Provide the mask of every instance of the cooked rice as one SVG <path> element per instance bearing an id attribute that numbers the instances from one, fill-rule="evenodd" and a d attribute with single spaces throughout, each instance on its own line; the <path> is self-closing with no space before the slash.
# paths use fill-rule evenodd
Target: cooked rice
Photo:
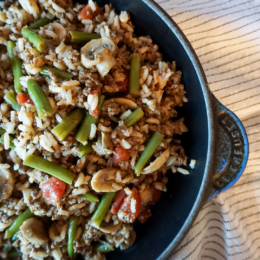
<path id="1" fill-rule="evenodd" d="M 1 139 L 0 182 L 3 175 L 8 182 L 6 188 L 0 197 L 0 255 L 1 259 L 8 259 L 8 255 L 3 246 L 12 246 L 20 250 L 23 259 L 69 259 L 67 248 L 67 229 L 70 216 L 74 215 L 78 217 L 78 227 L 75 239 L 74 250 L 84 256 L 85 260 L 92 259 L 101 260 L 105 259 L 105 255 L 94 251 L 92 246 L 99 240 L 104 240 L 112 246 L 125 250 L 134 243 L 136 235 L 128 214 L 121 209 L 116 215 L 108 211 L 104 221 L 115 225 L 120 224 L 116 231 L 108 234 L 92 224 L 91 217 L 100 203 L 89 202 L 81 196 L 89 192 L 101 197 L 102 193 L 94 190 L 92 181 L 102 169 L 117 167 L 115 176 L 102 176 L 100 185 L 105 182 L 113 190 L 124 190 L 128 197 L 135 190 L 141 199 L 141 211 L 150 203 L 154 189 L 166 192 L 167 172 L 189 174 L 188 170 L 180 167 L 187 164 L 188 159 L 179 140 L 174 139 L 175 135 L 180 135 L 188 131 L 184 123 L 184 118 L 177 119 L 176 107 L 182 107 L 188 100 L 185 96 L 184 86 L 181 82 L 182 73 L 176 70 L 176 62 L 164 62 L 158 48 L 149 36 L 137 37 L 134 33 L 134 26 L 131 22 L 129 13 L 125 11 L 117 14 L 111 5 L 107 5 L 101 10 L 93 1 L 89 0 L 90 11 L 98 14 L 80 21 L 77 14 L 85 7 L 79 4 L 73 5 L 72 1 L 48 0 L 15 0 L 6 2 L 6 7 L 0 10 L 0 97 L 2 101 L 0 108 L 0 126 L 5 132 Z M 53 116 L 45 118 L 39 116 L 33 103 L 26 102 L 17 112 L 2 100 L 4 96 L 9 90 L 14 90 L 14 78 L 10 61 L 6 47 L 9 40 L 15 43 L 14 54 L 22 60 L 23 75 L 20 79 L 23 92 L 27 94 L 27 80 L 32 79 L 41 86 L 51 105 Z M 72 130 L 62 142 L 52 133 L 52 129 L 74 110 L 78 108 L 94 116 L 101 93 L 106 96 L 97 124 L 91 123 L 90 128 L 89 139 L 93 149 L 91 153 L 79 158 L 79 144 L 75 137 L 78 129 Z M 86 67 L 82 60 L 80 46 L 69 42 L 69 31 L 96 33 L 113 41 L 116 51 L 109 56 L 113 64 L 102 77 L 98 69 L 102 59 L 95 60 L 92 66 Z M 50 203 L 42 190 L 42 185 L 52 178 L 51 176 L 39 170 L 24 166 L 23 162 L 29 154 L 34 154 L 68 169 L 76 175 L 71 186 L 67 184 L 63 194 L 57 203 Z M 4 237 L 4 232 L 27 207 L 33 212 L 38 219 L 45 223 L 47 243 L 37 245 L 37 233 L 34 240 L 28 240 L 21 226 L 18 235 L 18 240 L 14 242 Z M 134 175 L 134 169 L 148 142 L 155 131 L 159 132 L 165 136 L 151 158 L 151 164 L 167 150 L 169 153 L 163 164 L 159 164 L 157 170 L 149 174 Z M 140 73 L 140 97 L 134 97 L 121 91 L 128 80 L 132 53 L 139 53 L 142 58 Z M 41 53 L 26 39 L 22 37 L 21 31 L 23 27 L 45 17 L 53 21 L 34 32 L 45 39 L 46 49 Z M 71 73 L 73 78 L 66 80 L 59 79 L 54 72 L 49 71 L 49 77 L 40 74 L 43 64 Z M 124 120 L 138 107 L 144 111 L 144 117 L 131 127 L 125 127 Z M 132 197 L 129 203 L 131 214 L 137 214 L 138 199 Z M 118 160 L 118 149 L 123 149 L 127 159 Z M 128 101 L 116 101 L 115 96 L 119 94 Z M 190 160 L 190 169 L 195 168 L 196 160 Z M 82 145 L 88 145 L 87 140 Z"/>

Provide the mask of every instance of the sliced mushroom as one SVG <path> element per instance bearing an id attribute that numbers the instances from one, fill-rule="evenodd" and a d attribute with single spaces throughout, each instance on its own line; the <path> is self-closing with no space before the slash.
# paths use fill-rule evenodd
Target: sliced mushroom
<path id="1" fill-rule="evenodd" d="M 14 181 L 13 174 L 9 169 L 0 168 L 0 202 L 10 197 L 12 193 L 14 185 Z"/>
<path id="2" fill-rule="evenodd" d="M 58 221 L 57 223 L 52 224 L 52 225 L 49 230 L 49 236 L 52 241 L 61 241 L 65 239 L 67 229 L 67 225 L 66 223 L 62 221 Z"/>
<path id="3" fill-rule="evenodd" d="M 123 250 L 124 250 L 132 246 L 136 239 L 136 233 L 133 229 L 131 232 L 130 230 L 130 235 L 127 242 L 129 243 L 123 243 L 120 245 L 120 249 Z"/>
<path id="4" fill-rule="evenodd" d="M 170 153 L 169 149 L 166 150 L 153 162 L 140 173 L 145 174 L 149 174 L 157 170 L 161 167 L 162 167 L 165 162 L 166 162 L 169 157 Z"/>
<path id="5" fill-rule="evenodd" d="M 58 37 L 60 41 L 62 41 L 66 39 L 67 33 L 63 26 L 61 24 L 57 23 L 53 23 L 51 24 L 55 33 Z"/>
<path id="6" fill-rule="evenodd" d="M 113 55 L 116 50 L 116 46 L 112 40 L 108 38 L 104 37 L 103 38 L 92 40 L 83 47 L 82 46 L 81 53 L 81 61 L 83 65 L 87 68 L 91 68 L 95 65 L 97 69 L 103 78 L 116 63 L 116 61 Z"/>
<path id="7" fill-rule="evenodd" d="M 121 188 L 133 178 L 133 174 L 129 172 L 125 171 L 115 168 L 106 168 L 97 172 L 93 177 L 91 181 L 91 185 L 94 190 L 98 192 L 111 192 L 120 190 Z"/>
<path id="8" fill-rule="evenodd" d="M 48 242 L 48 238 L 45 227 L 41 221 L 35 218 L 30 218 L 23 222 L 23 223 L 21 227 L 20 226 L 20 230 L 22 233 L 23 237 L 24 237 L 30 242 L 35 245 L 43 245 L 47 243 Z"/>
<path id="9" fill-rule="evenodd" d="M 121 226 L 122 222 L 120 222 L 117 224 L 116 225 L 112 222 L 106 223 L 107 222 L 102 222 L 102 223 L 99 228 L 99 230 L 100 230 L 105 233 L 113 233 L 118 231 Z"/>
<path id="10" fill-rule="evenodd" d="M 107 133 L 103 132 L 101 132 L 101 136 L 102 144 L 103 147 L 110 151 L 113 151 L 113 144 L 109 137 Z"/>
<path id="11" fill-rule="evenodd" d="M 138 107 L 136 103 L 133 101 L 129 99 L 123 98 L 114 98 L 114 101 L 119 104 L 122 105 L 126 105 L 131 109 L 136 109 Z"/>

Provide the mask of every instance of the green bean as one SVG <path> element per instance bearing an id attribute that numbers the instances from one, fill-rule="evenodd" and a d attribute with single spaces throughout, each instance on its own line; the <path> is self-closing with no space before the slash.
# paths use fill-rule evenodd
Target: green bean
<path id="1" fill-rule="evenodd" d="M 105 217 L 110 206 L 111 205 L 116 194 L 116 192 L 106 192 L 103 196 L 101 201 L 97 209 L 93 215 L 91 219 L 95 224 L 99 227 Z"/>
<path id="2" fill-rule="evenodd" d="M 5 235 L 6 238 L 10 238 L 17 233 L 20 227 L 23 223 L 26 220 L 30 218 L 34 215 L 31 211 L 30 208 L 27 208 L 22 214 L 17 217 L 17 218 L 10 227 L 6 230 Z"/>
<path id="3" fill-rule="evenodd" d="M 78 225 L 78 217 L 74 215 L 72 216 L 71 216 L 69 220 L 68 237 L 68 253 L 70 258 L 74 259 L 76 256 L 77 255 L 75 251 L 74 250 L 74 241 L 76 236 Z"/>
<path id="4" fill-rule="evenodd" d="M 98 39 L 101 38 L 100 35 L 93 33 L 89 33 L 77 31 L 70 31 L 71 38 L 70 42 L 73 43 L 86 43 L 94 39 Z"/>
<path id="5" fill-rule="evenodd" d="M 83 110 L 79 109 L 77 109 L 65 117 L 62 121 L 51 130 L 54 135 L 61 141 L 70 134 L 71 130 L 72 132 L 82 120 L 84 116 L 84 114 Z"/>
<path id="6" fill-rule="evenodd" d="M 47 160 L 35 155 L 31 154 L 25 158 L 25 159 L 23 163 L 25 165 L 39 170 L 47 173 L 71 185 L 73 180 L 75 176 L 74 174 L 65 168 L 53 162 Z"/>
<path id="7" fill-rule="evenodd" d="M 81 158 L 86 155 L 92 152 L 93 151 L 92 146 L 92 142 L 88 141 L 88 144 L 86 145 L 80 144 L 76 147 L 80 150 L 79 151 L 77 154 L 77 156 Z"/>
<path id="8" fill-rule="evenodd" d="M 96 196 L 88 192 L 87 193 L 80 196 L 87 200 L 91 202 L 92 203 L 94 203 L 99 202 L 99 198 Z"/>
<path id="9" fill-rule="evenodd" d="M 101 241 L 97 242 L 95 245 L 94 243 L 93 250 L 94 252 L 107 253 L 113 251 L 114 251 L 114 247 L 108 243 L 103 241 Z"/>
<path id="10" fill-rule="evenodd" d="M 155 132 L 144 150 L 135 167 L 135 173 L 139 176 L 144 167 L 152 156 L 157 148 L 160 144 L 164 136 L 158 132 Z"/>
<path id="11" fill-rule="evenodd" d="M 45 41 L 42 37 L 28 29 L 27 27 L 23 27 L 22 30 L 22 36 L 28 40 L 39 52 L 41 52 L 45 49 L 46 45 L 45 46 Z"/>
<path id="12" fill-rule="evenodd" d="M 45 65 L 44 65 L 40 68 L 42 69 L 40 73 L 41 75 L 45 76 L 49 76 L 49 71 L 52 71 L 57 77 L 61 79 L 68 80 L 72 78 L 73 76 L 72 74 L 66 71 L 60 70 L 60 69 Z"/>
<path id="13" fill-rule="evenodd" d="M 0 126 L 0 135 L 3 135 L 6 131 L 2 128 Z"/>
<path id="14" fill-rule="evenodd" d="M 41 19 L 40 19 L 37 21 L 36 21 L 29 26 L 28 28 L 34 30 L 41 29 L 39 28 L 43 27 L 51 22 L 51 20 L 46 17 L 45 17 Z"/>
<path id="15" fill-rule="evenodd" d="M 13 142 L 14 138 L 13 136 L 9 135 L 9 146 L 11 149 L 15 149 L 16 146 L 15 146 Z M 3 134 L 0 139 L 0 143 L 3 144 L 4 144 L 4 134 Z"/>
<path id="16" fill-rule="evenodd" d="M 97 123 L 99 119 L 100 114 L 105 98 L 105 96 L 101 95 L 99 98 L 98 109 L 99 113 L 98 114 L 98 118 L 91 116 L 88 112 L 87 114 L 84 119 L 84 120 L 81 125 L 81 126 L 76 135 L 76 140 L 82 143 L 83 144 L 87 141 L 88 141 L 90 133 L 91 128 L 91 124 L 97 124 Z"/>
<path id="17" fill-rule="evenodd" d="M 133 53 L 132 55 L 131 62 L 130 73 L 129 90 L 129 94 L 133 95 L 134 96 L 139 96 L 139 82 L 140 72 L 141 60 L 141 56 L 137 53 Z"/>
<path id="18" fill-rule="evenodd" d="M 13 235 L 11 239 L 13 242 L 19 239 L 18 238 L 19 231 L 17 232 Z"/>
<path id="19" fill-rule="evenodd" d="M 144 115 L 144 113 L 141 108 L 137 108 L 134 112 L 129 115 L 124 121 L 125 126 L 128 127 L 132 126 L 133 125 L 139 121 Z"/>
<path id="20" fill-rule="evenodd" d="M 49 101 L 40 85 L 32 79 L 28 79 L 27 84 L 27 88 L 29 95 L 33 102 L 37 111 L 38 116 L 42 119 L 42 118 L 54 115 L 50 104 Z"/>
<path id="21" fill-rule="evenodd" d="M 22 256 L 22 253 L 17 250 L 18 249 L 12 248 L 8 253 L 7 255 L 8 259 L 16 258 Z"/>
<path id="22" fill-rule="evenodd" d="M 16 97 L 15 93 L 11 90 L 9 91 L 4 95 L 4 99 L 14 110 L 18 111 L 22 108 L 21 107 L 18 103 L 16 99 Z"/>
<path id="23" fill-rule="evenodd" d="M 11 41 L 8 41 L 7 48 L 8 55 L 10 59 L 13 73 L 14 79 L 14 88 L 17 93 L 23 92 L 22 91 L 22 86 L 20 82 L 20 78 L 23 76 L 22 69 L 22 60 L 13 53 L 13 50 L 15 46 L 15 43 Z"/>

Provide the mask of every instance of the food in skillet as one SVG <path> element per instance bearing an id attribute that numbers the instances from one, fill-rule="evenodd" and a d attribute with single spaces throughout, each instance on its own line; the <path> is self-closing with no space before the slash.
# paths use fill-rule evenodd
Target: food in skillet
<path id="1" fill-rule="evenodd" d="M 188 174 L 183 165 L 187 165 L 187 157 L 176 135 L 180 135 L 187 131 L 183 118 L 177 119 L 176 107 L 181 107 L 186 101 L 184 87 L 181 83 L 181 72 L 176 70 L 176 64 L 162 61 L 162 56 L 149 36 L 136 37 L 128 12 L 116 13 L 110 4 L 102 8 L 90 0 L 88 5 L 73 5 L 72 1 L 32 0 L 6 1 L 1 12 L 0 44 L 0 95 L 1 99 L 0 114 L 1 153 L 0 174 L 0 259 L 16 258 L 29 259 L 73 259 L 80 253 L 86 259 L 105 259 L 104 254 L 117 248 L 125 249 L 131 246 L 135 240 L 134 222 L 144 223 L 151 215 L 150 207 L 160 199 L 161 191 L 166 192 L 167 170 Z M 191 168 L 195 167 L 195 161 L 191 160 Z"/>

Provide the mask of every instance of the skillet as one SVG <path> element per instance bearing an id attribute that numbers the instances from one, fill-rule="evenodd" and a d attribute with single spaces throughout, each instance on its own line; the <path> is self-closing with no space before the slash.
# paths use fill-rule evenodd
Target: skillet
<path id="1" fill-rule="evenodd" d="M 179 117 L 185 117 L 185 123 L 190 131 L 181 137 L 183 146 L 189 158 L 197 161 L 196 166 L 189 175 L 174 174 L 168 173 L 167 193 L 164 193 L 159 203 L 151 208 L 152 216 L 144 225 L 136 224 L 137 239 L 133 246 L 123 251 L 116 250 L 106 256 L 108 260 L 156 259 L 165 260 L 170 258 L 191 227 L 197 215 L 204 204 L 233 185 L 243 173 L 248 159 L 249 146 L 245 130 L 239 119 L 216 99 L 208 87 L 207 81 L 201 65 L 190 43 L 171 17 L 152 0 L 96 0 L 99 7 L 111 3 L 118 13 L 123 10 L 129 12 L 137 35 L 150 35 L 153 40 L 159 47 L 159 51 L 163 53 L 163 59 L 167 61 L 176 61 L 178 70 L 183 72 L 182 82 L 187 93 L 188 102 L 178 111 Z M 83 4 L 88 2 L 74 0 Z"/>

